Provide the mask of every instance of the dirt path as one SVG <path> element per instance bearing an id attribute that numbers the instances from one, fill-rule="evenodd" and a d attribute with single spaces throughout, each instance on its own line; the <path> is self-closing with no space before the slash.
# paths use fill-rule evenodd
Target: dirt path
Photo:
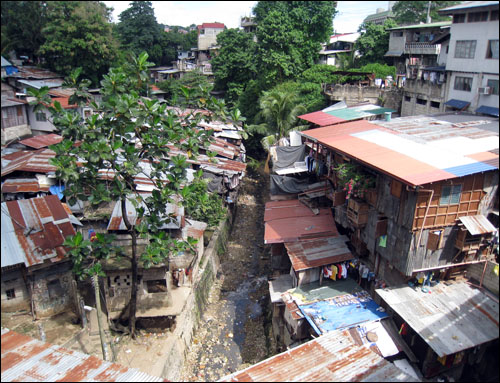
<path id="1" fill-rule="evenodd" d="M 271 355 L 272 346 L 269 340 L 268 284 L 267 278 L 270 271 L 269 258 L 264 249 L 263 240 L 264 228 L 263 223 L 264 205 L 268 198 L 268 190 L 267 177 L 259 174 L 244 178 L 238 199 L 238 207 L 233 227 L 225 254 L 221 256 L 221 271 L 218 279 L 210 294 L 209 305 L 203 316 L 201 325 L 194 337 L 182 374 L 182 381 L 214 381 L 230 373 L 262 360 Z"/>

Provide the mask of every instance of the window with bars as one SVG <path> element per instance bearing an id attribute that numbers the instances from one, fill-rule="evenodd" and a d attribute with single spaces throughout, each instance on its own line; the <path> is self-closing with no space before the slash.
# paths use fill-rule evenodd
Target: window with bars
<path id="1" fill-rule="evenodd" d="M 499 59 L 499 40 L 489 40 L 487 49 L 486 58 L 491 59 Z"/>
<path id="2" fill-rule="evenodd" d="M 457 14 L 453 15 L 453 23 L 464 23 L 465 21 L 465 14 Z"/>
<path id="3" fill-rule="evenodd" d="M 470 92 L 472 88 L 472 78 L 467 77 L 463 77 L 457 76 L 456 78 L 455 76 L 454 88 L 455 90 L 466 91 Z"/>
<path id="4" fill-rule="evenodd" d="M 475 54 L 476 44 L 476 40 L 457 40 L 455 50 L 455 58 L 474 58 Z"/>
<path id="5" fill-rule="evenodd" d="M 11 288 L 13 289 L 7 289 L 6 292 L 7 300 L 15 299 L 16 298 L 15 289 Z"/>
<path id="6" fill-rule="evenodd" d="M 439 204 L 442 205 L 447 205 L 458 204 L 460 201 L 462 186 L 461 184 L 457 185 L 446 185 L 442 187 L 440 200 Z"/>

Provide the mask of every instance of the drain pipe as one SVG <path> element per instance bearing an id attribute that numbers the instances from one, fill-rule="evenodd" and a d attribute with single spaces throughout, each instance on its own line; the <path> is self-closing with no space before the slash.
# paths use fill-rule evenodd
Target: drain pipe
<path id="1" fill-rule="evenodd" d="M 419 191 L 426 192 L 430 192 L 430 194 L 423 220 L 421 229 L 418 238 L 418 242 L 417 240 L 415 251 L 417 251 L 419 246 L 420 246 L 421 237 L 423 232 L 424 227 L 426 218 L 429 210 L 430 204 L 431 203 L 434 192 L 434 190 L 430 189 L 419 189 L 416 191 L 421 192 Z M 417 200 L 418 198 L 418 193 L 417 195 Z"/>

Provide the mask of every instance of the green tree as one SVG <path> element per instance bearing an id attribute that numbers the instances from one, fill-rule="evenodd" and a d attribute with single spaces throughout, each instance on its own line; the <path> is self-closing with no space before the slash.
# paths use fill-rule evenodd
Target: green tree
<path id="1" fill-rule="evenodd" d="M 429 2 L 430 4 L 430 17 L 432 22 L 450 20 L 449 16 L 439 14 L 437 10 L 460 3 L 459 1 L 398 1 L 393 5 L 392 11 L 395 15 L 394 19 L 398 25 L 407 25 L 418 24 L 421 22 L 425 23 L 427 19 L 427 13 Z"/>
<path id="2" fill-rule="evenodd" d="M 258 64 L 257 69 L 267 89 L 280 82 L 292 79 L 314 64 L 318 54 L 321 49 L 321 45 L 332 33 L 332 22 L 336 12 L 336 1 L 306 1 L 300 2 L 288 1 L 274 2 L 259 2 L 253 9 L 257 26 L 258 49 L 256 58 Z"/>
<path id="3" fill-rule="evenodd" d="M 262 122 L 257 125 L 253 125 L 249 126 L 249 131 L 261 134 L 266 134 L 262 142 L 265 149 L 268 150 L 269 146 L 273 145 L 283 138 L 287 136 L 290 131 L 304 128 L 297 125 L 298 121 L 297 116 L 305 112 L 304 106 L 299 104 L 298 95 L 295 93 L 284 91 L 275 88 L 267 92 L 264 92 L 259 101 L 260 110 L 257 118 Z"/>
<path id="4" fill-rule="evenodd" d="M 3 1 L 1 4 L 1 17 L 2 39 L 1 53 L 4 55 L 14 49 L 18 55 L 25 55 L 31 58 L 35 62 L 39 61 L 38 51 L 41 45 L 43 45 L 45 39 L 41 31 L 45 25 L 46 21 L 46 7 L 45 2 L 39 1 Z"/>
<path id="5" fill-rule="evenodd" d="M 167 203 L 172 203 L 186 181 L 187 158 L 183 156 L 170 156 L 168 145 L 172 145 L 194 157 L 210 138 L 210 132 L 195 129 L 199 121 L 195 118 L 181 120 L 171 111 L 166 111 L 166 105 L 140 96 L 144 83 L 148 81 L 148 67 L 153 64 L 147 62 L 147 53 L 136 56 L 128 65 L 110 69 L 101 82 L 102 102 L 89 104 L 98 112 L 84 119 L 73 111 L 64 110 L 58 102 L 50 108 L 55 126 L 60 129 L 64 141 L 51 147 L 57 154 L 51 163 L 57 167 L 57 177 L 66 184 L 65 195 L 71 205 L 78 199 L 96 205 L 105 202 L 120 201 L 123 221 L 131 238 L 132 291 L 129 308 L 131 336 L 135 336 L 135 320 L 137 293 L 137 278 L 138 260 L 146 267 L 164 262 L 182 252 L 193 248 L 195 242 L 189 238 L 187 242 L 172 237 L 162 229 L 162 225 L 172 220 L 166 213 Z M 80 269 L 85 266 L 90 274 L 100 273 L 102 260 L 110 255 L 106 252 L 95 255 L 90 260 L 86 258 L 90 250 L 86 242 L 82 248 L 81 241 L 73 247 L 75 273 L 85 273 Z M 156 187 L 148 197 L 137 191 L 134 179 L 139 175 L 148 177 Z M 48 97 L 48 87 L 29 92 L 37 98 L 35 109 L 41 107 Z M 129 222 L 126 200 L 134 202 L 138 220 Z M 142 254 L 137 253 L 137 237 L 148 238 L 150 242 Z M 78 79 L 81 69 L 74 70 L 66 83 L 80 85 Z M 99 170 L 108 170 L 109 181 L 104 182 L 99 175 Z M 181 193 L 188 194 L 195 186 L 185 185 Z M 212 98 L 207 98 L 203 104 L 210 108 Z M 150 170 L 143 168 L 143 161 L 149 163 Z M 78 140 L 82 144 L 74 145 Z M 80 94 L 85 94 L 84 88 Z"/>
<path id="6" fill-rule="evenodd" d="M 45 41 L 40 48 L 40 53 L 45 59 L 47 68 L 66 76 L 76 67 L 81 67 L 83 75 L 97 85 L 102 75 L 106 72 L 116 56 L 116 45 L 111 35 L 110 10 L 103 3 L 96 1 L 56 1 L 47 3 L 47 21 L 42 31 Z"/>
<path id="7" fill-rule="evenodd" d="M 387 19 L 383 25 L 379 25 L 372 23 L 363 23 L 359 28 L 361 35 L 356 42 L 354 48 L 356 50 L 360 52 L 359 64 L 363 65 L 371 63 L 385 63 L 388 61 L 384 56 L 388 50 L 390 33 L 387 29 L 396 27 L 397 23 L 391 19 Z"/>
<path id="8" fill-rule="evenodd" d="M 147 52 L 152 62 L 158 65 L 162 64 L 162 47 L 165 43 L 164 38 L 164 32 L 156 19 L 151 1 L 133 1 L 128 8 L 119 15 L 120 20 L 115 29 L 117 36 L 124 49 L 130 50 L 137 55 L 143 51 Z"/>
<path id="9" fill-rule="evenodd" d="M 226 95 L 225 100 L 229 103 L 234 104 L 245 89 L 250 80 L 255 78 L 257 73 L 254 59 L 256 46 L 252 35 L 236 29 L 226 29 L 217 36 L 217 43 L 221 47 L 217 56 L 211 60 L 215 80 L 214 89 L 226 91 Z"/>

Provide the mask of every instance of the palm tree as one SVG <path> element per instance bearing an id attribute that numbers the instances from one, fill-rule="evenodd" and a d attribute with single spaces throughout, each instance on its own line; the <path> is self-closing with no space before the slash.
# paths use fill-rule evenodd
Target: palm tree
<path id="1" fill-rule="evenodd" d="M 251 133 L 255 132 L 266 136 L 261 141 L 262 146 L 268 153 L 265 168 L 267 171 L 270 157 L 270 147 L 276 145 L 281 139 L 286 137 L 290 131 L 297 130 L 303 130 L 308 125 L 297 125 L 297 116 L 305 112 L 305 106 L 298 104 L 298 98 L 297 94 L 289 92 L 285 92 L 274 89 L 263 93 L 259 100 L 260 112 L 256 115 L 257 120 L 264 121 L 260 124 L 255 125 L 251 125 L 247 128 Z"/>
<path id="2" fill-rule="evenodd" d="M 305 112 L 305 106 L 298 104 L 298 96 L 293 93 L 276 90 L 273 90 L 263 93 L 259 101 L 260 111 L 257 116 L 257 119 L 263 121 L 261 124 L 248 126 L 250 131 L 266 135 L 261 141 L 264 149 L 268 151 L 269 147 L 288 135 L 290 131 L 304 129 L 307 125 L 297 125 L 297 116 Z"/>

